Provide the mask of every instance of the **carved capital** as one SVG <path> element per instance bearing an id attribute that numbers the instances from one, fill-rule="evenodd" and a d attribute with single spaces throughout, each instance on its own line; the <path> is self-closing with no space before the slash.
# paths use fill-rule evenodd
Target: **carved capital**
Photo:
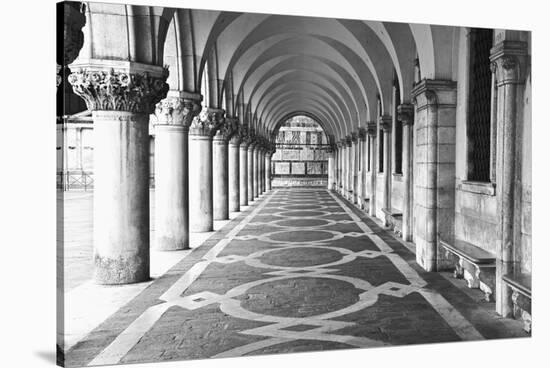
<path id="1" fill-rule="evenodd" d="M 194 99 L 177 96 L 168 96 L 156 105 L 155 112 L 155 119 L 153 122 L 154 125 L 177 125 L 189 128 L 194 117 L 200 113 L 201 109 L 200 99 Z"/>
<path id="2" fill-rule="evenodd" d="M 358 139 L 358 134 L 357 132 L 353 132 L 350 134 L 352 143 L 357 143 Z"/>
<path id="3" fill-rule="evenodd" d="M 496 44 L 491 50 L 491 54 L 490 58 L 491 64 L 491 69 L 494 70 L 497 82 L 500 85 L 510 83 L 521 83 L 526 77 L 528 47 L 526 42 L 505 40 Z"/>
<path id="4" fill-rule="evenodd" d="M 366 137 L 366 129 L 362 127 L 361 126 L 358 130 L 358 138 L 362 141 L 364 141 Z"/>
<path id="5" fill-rule="evenodd" d="M 208 107 L 202 109 L 198 116 L 194 117 L 190 126 L 190 135 L 208 136 L 213 137 L 217 130 L 223 125 L 225 120 L 224 117 L 225 111 L 221 109 L 213 109 Z"/>
<path id="6" fill-rule="evenodd" d="M 351 136 L 347 136 L 343 139 L 345 139 L 345 144 L 347 147 L 351 147 L 352 143 L 352 138 Z"/>
<path id="7" fill-rule="evenodd" d="M 233 117 L 226 117 L 224 122 L 219 128 L 216 133 L 214 137 L 215 140 L 220 140 L 229 141 L 233 137 L 237 136 L 237 140 L 240 141 L 240 139 L 238 136 L 238 119 Z"/>
<path id="8" fill-rule="evenodd" d="M 377 134 L 377 123 L 374 121 L 369 121 L 371 122 L 367 122 L 367 134 L 372 137 L 375 137 Z"/>
<path id="9" fill-rule="evenodd" d="M 150 114 L 154 112 L 156 104 L 166 97 L 168 90 L 166 80 L 168 76 L 168 69 L 151 67 L 154 74 L 147 71 L 116 70 L 112 68 L 106 70 L 93 68 L 81 69 L 69 75 L 68 80 L 76 94 L 83 98 L 89 111 L 124 111 Z"/>
<path id="10" fill-rule="evenodd" d="M 405 125 L 410 125 L 414 124 L 414 106 L 411 104 L 402 104 L 397 107 L 397 116 L 398 120 L 402 122 Z"/>
<path id="11" fill-rule="evenodd" d="M 436 106 L 451 105 L 456 106 L 456 82 L 448 80 L 433 80 L 423 79 L 411 92 L 412 100 L 417 110 L 425 108 L 428 106 Z"/>
<path id="12" fill-rule="evenodd" d="M 392 128 L 392 117 L 388 115 L 384 115 L 379 117 L 379 123 L 384 132 L 389 133 L 391 132 Z"/>

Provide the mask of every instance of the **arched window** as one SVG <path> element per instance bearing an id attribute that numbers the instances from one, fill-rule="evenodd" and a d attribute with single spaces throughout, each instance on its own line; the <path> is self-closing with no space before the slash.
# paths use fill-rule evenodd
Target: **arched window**
<path id="1" fill-rule="evenodd" d="M 469 37 L 469 87 L 468 98 L 467 131 L 468 171 L 467 176 L 468 180 L 482 182 L 490 182 L 491 145 L 491 95 L 492 77 L 489 58 L 491 49 L 493 42 L 493 30 L 489 29 L 471 29 Z"/>

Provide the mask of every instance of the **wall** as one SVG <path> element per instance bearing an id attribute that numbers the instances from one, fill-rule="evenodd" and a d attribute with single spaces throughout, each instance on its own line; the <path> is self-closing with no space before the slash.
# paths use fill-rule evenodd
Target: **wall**
<path id="1" fill-rule="evenodd" d="M 497 230 L 497 210 L 496 191 L 489 185 L 478 185 L 467 182 L 467 135 L 466 128 L 468 100 L 467 96 L 468 92 L 469 52 L 466 29 L 461 27 L 459 42 L 457 86 L 456 133 L 456 175 L 455 232 L 455 238 L 469 242 L 491 252 L 496 250 L 498 237 Z"/>

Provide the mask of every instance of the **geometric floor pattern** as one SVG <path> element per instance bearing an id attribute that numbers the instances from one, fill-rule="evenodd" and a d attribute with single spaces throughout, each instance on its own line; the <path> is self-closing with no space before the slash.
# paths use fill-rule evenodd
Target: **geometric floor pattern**
<path id="1" fill-rule="evenodd" d="M 491 311 L 491 306 L 472 299 L 438 273 L 426 273 L 416 265 L 413 254 L 403 245 L 361 212 L 344 202 L 338 195 L 322 189 L 276 189 L 265 195 L 218 234 L 196 250 L 73 347 L 65 356 L 67 366 L 97 365 L 240 356 L 260 354 L 370 347 L 525 336 L 520 329 L 513 328 Z"/>

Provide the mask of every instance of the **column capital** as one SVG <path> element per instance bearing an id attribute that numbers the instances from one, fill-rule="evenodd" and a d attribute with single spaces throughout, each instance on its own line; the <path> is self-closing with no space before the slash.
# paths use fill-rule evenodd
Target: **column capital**
<path id="1" fill-rule="evenodd" d="M 404 104 L 398 105 L 397 110 L 397 116 L 398 120 L 402 122 L 404 126 L 405 125 L 413 125 L 414 123 L 414 107 L 412 104 L 406 103 L 408 104 Z"/>
<path id="2" fill-rule="evenodd" d="M 367 134 L 370 136 L 376 136 L 377 134 L 377 123 L 374 121 L 370 121 L 366 123 L 367 127 Z"/>
<path id="3" fill-rule="evenodd" d="M 222 109 L 216 109 L 208 107 L 202 110 L 199 115 L 194 117 L 190 126 L 190 135 L 207 136 L 212 137 L 216 134 L 217 130 L 224 125 L 225 118 L 224 117 L 225 111 Z"/>
<path id="4" fill-rule="evenodd" d="M 378 118 L 380 127 L 382 128 L 384 132 L 389 133 L 391 132 L 392 128 L 392 117 L 389 115 L 383 115 Z"/>
<path id="5" fill-rule="evenodd" d="M 157 103 L 154 114 L 153 125 L 173 125 L 182 126 L 187 129 L 189 128 L 194 117 L 200 113 L 202 96 L 199 94 L 194 94 L 181 91 L 170 91 L 167 97 L 158 103 Z"/>
<path id="6" fill-rule="evenodd" d="M 83 98 L 89 111 L 126 111 L 136 113 L 153 114 L 156 104 L 166 97 L 169 88 L 166 82 L 168 75 L 168 69 L 158 66 L 137 63 L 106 60 L 99 60 L 83 65 L 72 65 L 73 69 L 81 67 L 69 75 L 68 80 L 76 94 Z"/>
<path id="7" fill-rule="evenodd" d="M 351 135 L 349 135 L 344 138 L 345 142 L 345 144 L 347 147 L 351 147 L 352 143 L 352 139 Z"/>
<path id="8" fill-rule="evenodd" d="M 350 134 L 352 143 L 357 143 L 358 138 L 358 134 L 357 132 L 353 132 Z"/>
<path id="9" fill-rule="evenodd" d="M 362 127 L 361 126 L 358 130 L 358 137 L 361 141 L 365 141 L 366 135 L 366 129 Z"/>
<path id="10" fill-rule="evenodd" d="M 491 50 L 490 60 L 491 62 L 491 70 L 495 75 L 497 85 L 523 83 L 524 80 L 527 74 L 527 64 L 528 46 L 526 42 L 518 41 L 505 40 L 496 44 Z"/>
<path id="11" fill-rule="evenodd" d="M 218 140 L 218 141 L 222 140 L 228 142 L 232 137 L 237 136 L 237 139 L 240 140 L 238 137 L 238 119 L 233 117 L 226 117 L 223 124 L 221 124 L 219 128 L 216 132 L 214 136 L 214 140 Z"/>
<path id="12" fill-rule="evenodd" d="M 447 105 L 452 106 L 456 106 L 456 82 L 449 80 L 438 80 L 424 79 L 415 86 L 411 92 L 412 98 L 412 102 L 416 107 L 417 111 L 431 105 L 443 106 Z"/>
<path id="13" fill-rule="evenodd" d="M 239 124 L 239 120 L 238 117 L 226 117 L 226 122 L 228 122 L 232 127 L 233 125 L 233 133 L 230 138 L 229 141 L 232 145 L 238 145 L 241 143 L 242 137 L 242 125 Z"/>

